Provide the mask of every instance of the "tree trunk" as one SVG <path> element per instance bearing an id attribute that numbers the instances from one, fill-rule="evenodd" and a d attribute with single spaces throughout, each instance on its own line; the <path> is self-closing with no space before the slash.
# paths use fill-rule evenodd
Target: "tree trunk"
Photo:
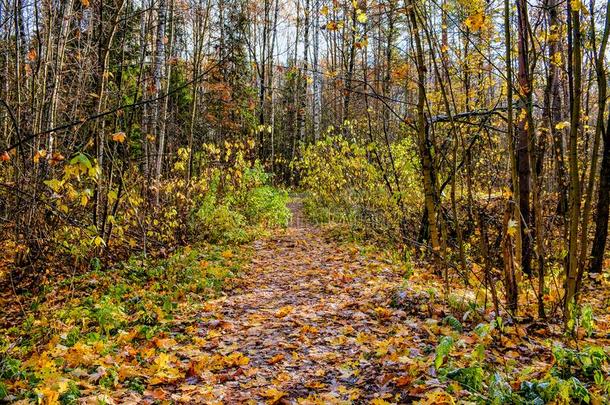
<path id="1" fill-rule="evenodd" d="M 589 271 L 593 273 L 601 273 L 608 231 L 608 227 L 610 203 L 610 119 L 604 129 L 604 114 L 607 102 L 606 98 L 607 92 L 607 80 L 605 75 L 604 62 L 610 31 L 610 2 L 608 2 L 606 9 L 605 24 L 599 51 L 596 56 L 596 70 L 598 86 L 598 111 L 596 131 L 600 131 L 603 138 L 603 152 L 599 178 L 596 224 L 595 234 L 592 247 Z"/>
<path id="2" fill-rule="evenodd" d="M 529 43 L 528 39 L 529 33 L 529 25 L 526 0 L 517 0 L 518 24 L 518 78 L 520 98 L 523 104 L 521 108 L 526 114 L 520 114 L 517 123 L 517 168 L 519 180 L 519 207 L 522 224 L 521 229 L 521 269 L 526 274 L 531 274 L 531 260 L 532 250 L 531 237 L 530 187 L 531 167 L 530 163 L 531 139 L 533 133 L 531 113 L 532 95 L 532 83 L 529 68 Z"/>
<path id="3" fill-rule="evenodd" d="M 413 0 L 407 0 L 407 7 L 409 20 L 416 51 L 417 79 L 418 83 L 417 110 L 416 126 L 418 140 L 417 140 L 423 174 L 423 182 L 425 198 L 425 206 L 430 234 L 430 240 L 435 260 L 438 264 L 438 256 L 442 257 L 441 244 L 436 215 L 437 211 L 437 200 L 436 185 L 431 147 L 431 143 L 429 137 L 429 128 L 425 113 L 426 96 L 425 79 L 426 65 L 425 67 L 423 49 L 420 37 L 415 5 Z"/>
<path id="4" fill-rule="evenodd" d="M 564 304 L 565 316 L 567 321 L 568 326 L 574 315 L 573 308 L 576 298 L 578 279 L 578 229 L 581 210 L 581 197 L 579 176 L 578 149 L 578 138 L 580 122 L 582 79 L 582 61 L 581 46 L 580 13 L 579 8 L 568 5 L 569 59 L 568 73 L 570 86 L 570 123 L 568 157 L 569 161 L 569 176 L 570 182 L 569 197 L 569 222 L 568 235 L 569 239 L 568 254 L 566 264 L 565 299 Z"/>

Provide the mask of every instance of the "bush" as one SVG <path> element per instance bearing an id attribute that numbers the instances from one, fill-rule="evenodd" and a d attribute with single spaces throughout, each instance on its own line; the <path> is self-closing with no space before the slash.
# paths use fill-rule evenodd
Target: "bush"
<path id="1" fill-rule="evenodd" d="M 210 199 L 206 200 L 197 212 L 197 222 L 199 233 L 197 237 L 213 243 L 225 242 L 223 243 L 238 243 L 247 241 L 248 235 L 244 229 L 245 219 L 243 215 L 230 209 L 227 205 L 223 204 L 215 207 L 213 195 Z"/>
<path id="2" fill-rule="evenodd" d="M 270 177 L 262 168 L 259 162 L 251 166 L 244 163 L 239 171 L 234 173 L 230 178 L 224 177 L 218 171 L 210 183 L 209 190 L 204 195 L 195 213 L 192 231 L 196 237 L 214 243 L 242 243 L 251 239 L 260 227 L 286 227 L 290 219 L 290 212 L 286 205 L 289 198 L 286 191 L 275 188 L 269 184 Z"/>
<path id="3" fill-rule="evenodd" d="M 417 213 L 423 200 L 418 181 L 416 160 L 410 141 L 406 140 L 394 144 L 391 148 L 393 162 L 390 162 L 387 150 L 373 143 L 364 144 L 360 142 L 350 141 L 342 136 L 334 136 L 332 128 L 327 138 L 307 147 L 303 152 L 302 160 L 299 166 L 302 177 L 301 185 L 310 192 L 304 202 L 305 212 L 313 222 L 335 222 L 347 224 L 355 232 L 391 240 L 398 240 L 405 220 L 418 222 Z M 398 192 L 395 185 L 397 180 L 402 189 L 410 192 Z M 388 182 L 393 189 L 390 193 Z"/>

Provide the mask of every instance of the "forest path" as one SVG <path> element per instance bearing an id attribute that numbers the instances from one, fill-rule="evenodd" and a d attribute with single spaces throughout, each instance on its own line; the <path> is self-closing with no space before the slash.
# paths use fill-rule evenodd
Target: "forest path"
<path id="1" fill-rule="evenodd" d="M 414 340 L 416 325 L 397 320 L 406 316 L 403 312 L 387 308 L 392 289 L 402 281 L 398 270 L 387 263 L 366 257 L 355 246 L 341 245 L 325 238 L 321 230 L 303 223 L 298 201 L 290 206 L 295 212 L 293 223 L 288 229 L 276 232 L 271 237 L 254 242 L 255 253 L 236 294 L 209 302 L 206 306 L 209 312 L 201 314 L 199 335 L 207 338 L 201 351 L 233 360 L 223 362 L 225 369 L 201 372 L 210 362 L 191 370 L 193 385 L 179 388 L 187 396 L 181 397 L 175 390 L 173 398 L 195 402 L 218 401 L 225 403 L 293 403 L 308 398 L 307 403 L 359 402 L 368 399 L 391 396 L 390 391 L 397 391 L 391 374 L 386 374 L 381 363 L 375 361 L 374 356 L 385 356 L 390 346 L 388 339 L 400 337 L 406 342 Z M 404 365 L 405 359 L 395 360 Z"/>

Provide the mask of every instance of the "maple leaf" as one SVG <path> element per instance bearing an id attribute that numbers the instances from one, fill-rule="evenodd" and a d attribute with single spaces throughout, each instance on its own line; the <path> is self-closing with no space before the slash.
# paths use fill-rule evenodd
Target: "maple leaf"
<path id="1" fill-rule="evenodd" d="M 390 405 L 391 403 L 384 400 L 380 398 L 375 398 L 369 403 L 372 405 Z"/>
<path id="2" fill-rule="evenodd" d="M 223 359 L 226 365 L 230 367 L 237 366 L 244 366 L 249 364 L 250 360 L 248 357 L 239 352 L 234 352 L 227 356 Z"/>
<path id="3" fill-rule="evenodd" d="M 51 162 L 49 162 L 53 165 L 65 160 L 65 156 L 58 152 L 54 152 L 51 158 Z"/>
<path id="4" fill-rule="evenodd" d="M 123 132 L 118 132 L 112 135 L 112 140 L 116 142 L 122 143 L 124 142 L 126 138 L 126 134 Z"/>
<path id="5" fill-rule="evenodd" d="M 175 356 L 165 353 L 160 353 L 153 363 L 150 370 L 154 376 L 149 380 L 150 385 L 155 385 L 173 381 L 182 377 L 183 376 L 180 370 L 177 369 L 173 364 L 176 360 Z"/>
<path id="6" fill-rule="evenodd" d="M 177 343 L 174 339 L 168 338 L 158 338 L 154 339 L 154 342 L 157 347 L 161 349 L 168 349 L 176 345 Z"/>
<path id="7" fill-rule="evenodd" d="M 37 53 L 35 48 L 31 48 L 28 53 L 27 55 L 27 59 L 31 62 L 34 62 L 37 58 Z"/>
<path id="8" fill-rule="evenodd" d="M 279 400 L 287 395 L 287 393 L 279 390 L 273 387 L 264 390 L 260 392 L 261 396 L 267 399 L 266 403 L 271 404 L 275 404 L 280 401 Z"/>

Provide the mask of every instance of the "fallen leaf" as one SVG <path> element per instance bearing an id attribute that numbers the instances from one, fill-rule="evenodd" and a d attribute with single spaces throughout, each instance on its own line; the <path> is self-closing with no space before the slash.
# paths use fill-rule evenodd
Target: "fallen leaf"
<path id="1" fill-rule="evenodd" d="M 268 360 L 268 364 L 275 364 L 281 361 L 285 358 L 285 355 L 281 353 L 274 356 L 270 359 Z"/>
<path id="2" fill-rule="evenodd" d="M 281 308 L 276 312 L 275 316 L 278 318 L 282 318 L 293 312 L 294 308 L 292 306 L 288 305 Z"/>
<path id="3" fill-rule="evenodd" d="M 261 396 L 267 399 L 266 403 L 270 404 L 274 404 L 277 403 L 280 399 L 287 395 L 287 393 L 279 390 L 273 387 L 264 390 L 260 392 Z"/>

